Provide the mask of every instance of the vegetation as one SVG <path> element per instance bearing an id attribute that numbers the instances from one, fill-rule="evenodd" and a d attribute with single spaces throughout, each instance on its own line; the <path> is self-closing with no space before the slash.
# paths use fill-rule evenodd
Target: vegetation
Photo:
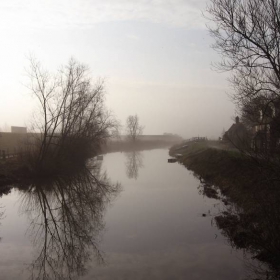
<path id="1" fill-rule="evenodd" d="M 248 147 L 246 152 L 249 152 L 253 156 L 265 156 L 270 159 L 272 157 L 279 157 L 280 145 L 280 94 L 279 90 L 280 80 L 280 20 L 279 16 L 280 12 L 280 4 L 278 0 L 211 0 L 208 9 L 209 17 L 213 24 L 210 29 L 210 33 L 215 40 L 214 48 L 222 57 L 221 62 L 216 65 L 219 70 L 226 71 L 230 71 L 232 75 L 230 81 L 234 90 L 231 96 L 241 112 L 243 122 L 252 132 L 254 139 L 252 150 Z"/>
<path id="2" fill-rule="evenodd" d="M 218 66 L 220 70 L 232 71 L 232 77 L 231 82 L 235 90 L 232 96 L 237 103 L 243 107 L 257 97 L 261 97 L 266 98 L 268 102 L 279 96 L 280 70 L 280 52 L 279 48 L 280 40 L 280 21 L 279 17 L 280 11 L 280 3 L 276 0 L 251 0 L 247 1 L 239 0 L 211 0 L 211 5 L 207 8 L 214 26 L 210 31 L 215 40 L 214 48 L 222 55 L 222 61 Z"/>
<path id="3" fill-rule="evenodd" d="M 103 81 L 98 81 L 95 85 L 89 75 L 89 70 L 87 66 L 79 63 L 73 59 L 70 59 L 67 65 L 61 67 L 55 75 L 51 75 L 48 71 L 44 70 L 37 60 L 31 58 L 29 71 L 30 83 L 29 87 L 38 104 L 38 109 L 33 128 L 35 131 L 34 138 L 24 152 L 25 155 L 24 160 L 27 167 L 37 174 L 51 174 L 59 172 L 68 165 L 74 164 L 84 164 L 86 159 L 97 154 L 101 146 L 117 126 L 116 121 L 111 117 L 104 104 L 104 92 Z"/>
<path id="4" fill-rule="evenodd" d="M 138 115 L 131 115 L 127 117 L 126 125 L 127 135 L 128 139 L 134 142 L 136 141 L 139 135 L 142 135 L 144 127 L 140 125 L 139 120 L 139 119 Z"/>
<path id="5" fill-rule="evenodd" d="M 173 145 L 170 149 L 170 155 L 181 154 L 186 157 L 200 152 L 203 151 L 208 148 L 213 148 L 215 149 L 231 151 L 236 152 L 239 154 L 238 150 L 232 147 L 229 142 L 223 141 L 208 140 L 204 141 L 192 141 L 185 143 L 179 143 L 175 145 Z"/>
<path id="6" fill-rule="evenodd" d="M 276 0 L 210 0 L 211 3 L 208 8 L 209 16 L 213 24 L 210 28 L 210 32 L 215 40 L 214 47 L 223 58 L 217 66 L 219 70 L 231 72 L 231 84 L 234 90 L 231 96 L 242 114 L 242 121 L 252 133 L 252 145 L 243 150 L 243 155 L 236 156 L 224 151 L 206 150 L 200 154 L 184 158 L 184 164 L 203 178 L 221 189 L 222 194 L 230 198 L 233 203 L 229 209 L 216 218 L 217 225 L 229 239 L 232 245 L 238 248 L 244 248 L 252 253 L 255 258 L 267 263 L 271 269 L 262 274 L 263 279 L 280 279 L 280 242 L 279 238 L 280 220 L 280 190 L 279 186 L 280 178 L 280 78 L 280 2 Z"/>

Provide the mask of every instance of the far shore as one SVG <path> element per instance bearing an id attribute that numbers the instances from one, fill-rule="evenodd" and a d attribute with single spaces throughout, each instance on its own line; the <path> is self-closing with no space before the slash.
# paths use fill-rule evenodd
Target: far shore
<path id="1" fill-rule="evenodd" d="M 138 140 L 134 141 L 124 140 L 109 141 L 104 145 L 102 146 L 101 153 L 122 152 L 139 151 L 144 150 L 148 150 L 162 148 L 167 148 L 167 149 L 174 145 L 174 144 L 180 142 L 177 140 L 178 141 L 171 140 L 173 141 L 163 140 L 149 140 L 146 139 L 142 140 Z"/>
<path id="2" fill-rule="evenodd" d="M 22 158 L 25 143 L 32 143 L 26 140 L 34 136 L 33 134 L 7 133 L 2 133 L 2 137 L 0 139 L 0 148 L 1 152 L 0 157 L 0 194 L 9 191 L 13 185 L 18 184 L 28 185 L 34 178 L 32 171 L 24 162 Z M 114 152 L 128 152 L 164 148 L 168 149 L 173 145 L 180 142 L 182 138 L 166 135 L 152 135 L 141 136 L 135 141 L 129 141 L 126 137 L 120 138 L 120 137 L 109 141 L 101 147 L 101 150 L 97 154 L 102 154 Z M 74 170 L 81 168 L 75 164 L 69 164 L 63 168 L 63 172 L 67 174 L 70 168 L 74 173 Z M 53 175 L 57 177 L 57 174 Z"/>

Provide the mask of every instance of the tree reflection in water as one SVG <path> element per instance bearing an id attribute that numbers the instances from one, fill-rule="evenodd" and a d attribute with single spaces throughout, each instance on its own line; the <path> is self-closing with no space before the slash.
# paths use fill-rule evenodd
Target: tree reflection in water
<path id="1" fill-rule="evenodd" d="M 4 217 L 4 215 L 5 211 L 4 211 L 2 206 L 0 206 L 0 219 L 1 221 Z M 2 238 L 0 236 L 0 242 Z"/>
<path id="2" fill-rule="evenodd" d="M 99 262 L 103 262 L 102 254 L 98 248 L 98 243 L 100 236 L 100 232 L 104 227 L 103 217 L 106 206 L 118 192 L 120 187 L 118 184 L 114 185 L 110 184 L 105 175 L 100 175 L 99 170 L 95 171 L 87 169 L 84 169 L 77 174 L 70 176 L 58 178 L 54 181 L 50 182 L 38 182 L 30 185 L 28 189 L 23 192 L 21 210 L 28 215 L 31 222 L 29 232 L 36 247 L 36 254 L 38 254 L 31 266 L 32 275 L 32 279 L 70 279 L 76 275 L 82 275 L 85 271 L 85 265 L 87 261 L 93 257 Z"/>
<path id="3" fill-rule="evenodd" d="M 137 179 L 139 174 L 139 168 L 142 168 L 143 166 L 143 156 L 141 152 L 139 151 L 131 151 L 133 152 L 129 152 L 125 153 L 126 159 L 126 163 L 125 161 L 126 167 L 126 173 L 129 179 Z"/>

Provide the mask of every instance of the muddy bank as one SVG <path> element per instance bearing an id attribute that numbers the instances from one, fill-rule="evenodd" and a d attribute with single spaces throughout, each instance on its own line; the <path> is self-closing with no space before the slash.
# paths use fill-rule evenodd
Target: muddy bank
<path id="1" fill-rule="evenodd" d="M 200 192 L 208 197 L 224 201 L 224 210 L 218 215 L 214 219 L 216 225 L 234 248 L 241 249 L 250 252 L 254 259 L 261 261 L 264 265 L 261 271 L 260 279 L 280 279 L 280 188 L 277 173 L 280 174 L 279 165 L 270 163 L 257 161 L 238 152 L 214 149 L 200 145 L 200 147 L 189 147 L 180 151 L 183 156 L 178 161 L 194 173 L 201 180 Z M 178 146 L 170 150 L 170 155 L 175 155 L 178 151 Z"/>

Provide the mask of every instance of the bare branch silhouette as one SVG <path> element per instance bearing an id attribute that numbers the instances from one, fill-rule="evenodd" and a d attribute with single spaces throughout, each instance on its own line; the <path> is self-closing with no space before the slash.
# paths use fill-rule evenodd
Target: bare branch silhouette
<path id="1" fill-rule="evenodd" d="M 70 279 L 76 275 L 82 275 L 86 270 L 86 264 L 93 256 L 97 262 L 103 262 L 103 256 L 98 247 L 101 232 L 104 228 L 103 216 L 106 206 L 119 191 L 119 185 L 111 185 L 105 175 L 101 175 L 95 170 L 84 169 L 78 173 L 68 177 L 58 178 L 52 182 L 38 182 L 29 186 L 28 190 L 24 192 L 22 199 L 22 211 L 28 215 L 31 222 L 29 228 L 29 232 L 38 251 L 38 256 L 31 265 L 32 279 Z"/>
<path id="2" fill-rule="evenodd" d="M 130 115 L 127 119 L 127 125 L 126 130 L 127 128 L 127 133 L 128 139 L 129 139 L 133 142 L 135 142 L 136 141 L 138 136 L 141 135 L 142 135 L 144 127 L 140 125 L 139 120 L 139 119 L 138 115 Z"/>

